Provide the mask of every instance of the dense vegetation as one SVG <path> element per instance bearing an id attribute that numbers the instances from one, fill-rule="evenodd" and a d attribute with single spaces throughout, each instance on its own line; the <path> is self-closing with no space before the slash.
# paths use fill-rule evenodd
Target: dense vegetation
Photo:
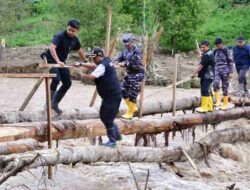
<path id="1" fill-rule="evenodd" d="M 161 39 L 161 48 L 165 51 L 171 51 L 172 49 L 180 51 L 188 51 L 195 48 L 194 41 L 196 39 L 200 40 L 207 39 L 213 42 L 217 36 L 223 37 L 228 44 L 233 44 L 238 35 L 242 35 L 250 39 L 250 0 L 244 0 L 170 0 L 82 0 L 7 0 L 0 0 L 0 38 L 5 38 L 8 46 L 24 46 L 46 44 L 50 42 L 54 33 L 64 29 L 68 19 L 73 18 L 78 18 L 81 22 L 81 29 L 79 35 L 84 47 L 103 46 L 105 37 L 105 24 L 107 9 L 109 5 L 112 7 L 113 14 L 112 23 L 112 36 L 114 37 L 117 33 L 132 32 L 140 35 L 146 31 L 150 34 L 154 27 L 162 25 L 165 29 L 164 33 Z"/>

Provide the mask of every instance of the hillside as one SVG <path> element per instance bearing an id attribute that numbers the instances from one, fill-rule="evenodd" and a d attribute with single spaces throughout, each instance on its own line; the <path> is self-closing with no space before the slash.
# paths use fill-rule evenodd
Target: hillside
<path id="1" fill-rule="evenodd" d="M 7 42 L 7 47 L 14 47 L 40 45 L 49 44 L 54 33 L 63 29 L 66 23 L 68 18 L 76 17 L 80 15 L 83 27 L 79 34 L 84 46 L 90 47 L 96 45 L 103 45 L 104 37 L 104 30 L 105 24 L 103 24 L 105 11 L 100 9 L 95 11 L 95 7 L 89 8 L 88 5 L 78 8 L 79 13 L 66 12 L 71 8 L 76 8 L 76 5 L 70 3 L 63 8 L 60 7 L 55 3 L 64 1 L 36 0 L 32 4 L 25 8 L 25 13 L 20 14 L 20 18 L 13 20 L 3 20 L 0 26 L 5 26 L 0 29 L 0 38 L 5 38 Z M 239 4 L 232 4 L 232 0 L 223 1 L 223 3 L 220 1 L 214 0 L 212 1 L 208 1 L 206 5 L 209 10 L 209 13 L 205 12 L 200 16 L 206 16 L 201 22 L 197 22 L 193 29 L 188 31 L 180 31 L 179 34 L 168 26 L 168 22 L 161 24 L 165 25 L 165 34 L 161 40 L 161 44 L 164 50 L 169 50 L 172 48 L 182 51 L 189 51 L 195 48 L 194 44 L 191 44 L 196 37 L 198 40 L 207 39 L 212 42 L 219 36 L 225 39 L 227 44 L 233 45 L 237 36 L 242 35 L 249 40 L 250 36 L 250 7 L 249 3 Z M 126 3 L 125 1 L 119 0 L 120 4 L 114 4 L 114 23 L 112 35 L 113 35 L 118 31 L 114 31 L 119 27 L 122 33 L 130 28 L 130 31 L 134 32 L 141 33 L 140 24 L 139 13 L 134 10 L 136 7 L 139 9 L 137 1 L 132 0 Z M 153 9 L 150 0 L 146 0 L 148 3 L 148 9 L 146 13 L 146 23 L 150 24 L 154 23 L 152 17 L 156 17 L 156 13 L 153 13 L 151 9 Z M 165 37 L 173 34 L 172 38 L 178 38 L 176 47 L 173 45 L 169 45 L 169 41 Z M 185 28 L 185 24 L 179 24 L 177 19 L 176 23 L 180 25 L 181 28 Z M 0 12 L 0 18 L 4 17 L 4 12 Z M 186 32 L 195 33 L 190 36 L 185 34 Z M 94 20 L 88 20 L 93 18 L 93 10 L 96 17 Z M 94 9 L 89 12 L 84 11 L 85 7 L 86 9 Z M 161 21 L 161 12 L 157 15 Z M 22 12 L 24 8 L 16 11 Z M 190 19 L 196 19 L 199 15 L 194 18 L 190 17 Z M 125 3 L 130 7 L 128 8 L 124 5 Z M 85 13 L 87 16 L 83 17 Z"/>

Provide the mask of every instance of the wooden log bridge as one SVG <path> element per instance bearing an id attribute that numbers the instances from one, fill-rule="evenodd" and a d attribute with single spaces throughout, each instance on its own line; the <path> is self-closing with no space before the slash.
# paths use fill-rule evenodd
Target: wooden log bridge
<path id="1" fill-rule="evenodd" d="M 42 166 L 62 164 L 68 165 L 68 164 L 81 162 L 86 164 L 96 162 L 146 162 L 169 163 L 187 161 L 187 155 L 192 159 L 201 159 L 205 157 L 215 149 L 222 143 L 250 142 L 250 128 L 230 128 L 212 132 L 199 141 L 187 147 L 178 147 L 174 148 L 170 147 L 164 148 L 140 147 L 133 147 L 119 146 L 116 148 L 112 148 L 97 146 L 95 146 L 60 147 L 56 149 L 49 149 L 41 150 L 20 154 L 16 154 L 1 156 L 0 158 L 2 166 L 1 171 L 3 174 L 0 179 L 0 185 L 10 177 L 26 169 L 35 168 Z"/>
<path id="2" fill-rule="evenodd" d="M 46 116 L 44 111 L 34 111 L 30 112 L 26 111 L 21 111 L 15 112 L 17 111 L 13 112 L 0 112 L 0 124 L 14 123 L 25 122 L 31 122 L 44 121 L 46 120 Z M 54 120 L 77 120 L 94 119 L 98 119 L 99 117 L 99 107 L 85 107 L 87 108 L 78 109 L 64 110 L 63 114 L 59 116 L 57 115 L 52 116 L 53 121 Z M 155 101 L 148 101 L 144 103 L 143 114 L 144 116 L 147 115 L 157 114 L 171 112 L 172 110 L 172 101 L 169 101 L 157 100 Z M 199 106 L 200 102 L 200 98 L 196 97 L 191 97 L 193 98 L 186 98 L 178 99 L 177 102 L 176 109 L 179 110 L 187 110 L 195 108 Z M 125 113 L 127 108 L 121 106 L 120 110 L 119 115 L 120 116 Z"/>
<path id="3" fill-rule="evenodd" d="M 207 124 L 217 124 L 224 121 L 240 119 L 241 118 L 250 118 L 250 107 L 242 107 L 240 108 L 233 108 L 226 111 L 216 111 L 208 113 L 202 114 L 197 113 L 193 114 L 189 114 L 172 117 L 156 118 L 143 118 L 137 119 L 130 121 L 128 120 L 118 119 L 115 121 L 119 127 L 121 133 L 125 135 L 136 134 L 134 133 L 144 134 L 166 132 L 182 130 L 195 126 Z M 106 130 L 102 122 L 97 119 L 92 120 L 66 120 L 56 121 L 52 123 L 52 132 L 53 140 L 67 139 L 84 137 L 105 136 L 106 134 Z M 13 141 L 26 138 L 32 138 L 42 142 L 47 140 L 47 126 L 46 122 L 35 122 L 31 123 L 22 123 L 8 124 L 0 125 L 1 129 L 0 136 L 0 142 Z"/>

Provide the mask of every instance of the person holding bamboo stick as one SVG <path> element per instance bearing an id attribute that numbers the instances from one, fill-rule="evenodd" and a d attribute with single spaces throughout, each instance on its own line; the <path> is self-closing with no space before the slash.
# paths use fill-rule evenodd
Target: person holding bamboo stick
<path id="1" fill-rule="evenodd" d="M 212 112 L 213 110 L 213 100 L 211 95 L 210 88 L 211 84 L 212 84 L 215 77 L 215 64 L 213 52 L 209 49 L 209 43 L 208 41 L 204 41 L 201 43 L 201 47 L 202 55 L 200 63 L 197 68 L 192 77 L 193 78 L 195 78 L 197 74 L 200 79 L 201 91 L 201 107 L 200 107 L 195 111 L 202 113 L 208 112 Z"/>
<path id="2" fill-rule="evenodd" d="M 80 27 L 80 21 L 73 19 L 68 22 L 68 25 L 66 30 L 58 33 L 53 37 L 52 42 L 50 45 L 49 49 L 45 52 L 41 54 L 42 58 L 46 57 L 48 63 L 55 63 L 60 65 L 63 67 L 66 63 L 66 61 L 71 50 L 76 51 L 79 55 L 82 61 L 87 62 L 87 60 L 79 40 L 77 36 L 76 36 L 79 31 Z M 52 108 L 59 116 L 62 112 L 62 110 L 58 106 L 61 101 L 71 86 L 72 83 L 70 74 L 70 70 L 67 68 L 51 68 L 50 73 L 58 74 L 57 75 L 57 77 L 53 78 L 50 86 L 51 92 Z M 57 90 L 58 86 L 60 82 L 62 82 L 62 86 Z"/>
<path id="3" fill-rule="evenodd" d="M 120 104 L 122 99 L 122 92 L 116 72 L 113 64 L 109 58 L 104 56 L 102 49 L 98 48 L 94 48 L 92 53 L 88 56 L 93 58 L 94 63 L 82 64 L 82 66 L 94 71 L 90 74 L 83 74 L 82 77 L 87 80 L 92 80 L 95 82 L 97 91 L 100 96 L 102 100 L 100 111 L 100 119 L 104 124 L 107 130 L 108 142 L 103 144 L 103 146 L 112 147 L 116 147 L 116 142 L 121 140 L 122 138 L 117 125 L 114 122 L 115 119 L 119 111 Z"/>
<path id="4" fill-rule="evenodd" d="M 124 46 L 124 48 L 118 55 L 115 60 L 115 64 L 119 64 L 121 66 L 126 68 L 126 72 L 127 72 L 126 76 L 125 76 L 121 86 L 122 88 L 122 92 L 123 98 L 128 107 L 126 114 L 122 116 L 122 117 L 126 119 L 130 119 L 133 118 L 134 113 L 138 110 L 136 105 L 137 101 L 137 98 L 140 93 L 141 89 L 141 83 L 144 78 L 144 73 L 145 75 L 144 68 L 142 62 L 142 53 L 141 49 L 137 46 L 133 44 L 133 38 L 131 34 L 127 34 L 122 37 L 122 42 Z"/>

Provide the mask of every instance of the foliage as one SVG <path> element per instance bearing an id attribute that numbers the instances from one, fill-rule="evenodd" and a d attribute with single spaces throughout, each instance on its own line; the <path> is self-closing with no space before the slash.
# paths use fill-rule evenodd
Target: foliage
<path id="1" fill-rule="evenodd" d="M 7 0 L 0 0 L 0 38 L 5 38 L 8 46 L 21 46 L 45 44 L 49 44 L 54 33 L 66 29 L 67 21 L 70 19 L 75 18 L 81 21 L 81 28 L 79 34 L 83 47 L 104 46 L 107 10 L 108 6 L 112 6 L 112 26 L 111 39 L 115 37 L 117 34 L 131 32 L 141 36 L 146 31 L 150 34 L 157 25 L 164 27 L 164 32 L 160 41 L 161 48 L 166 52 L 173 51 L 188 51 L 195 48 L 195 39 L 202 40 L 207 39 L 212 42 L 218 36 L 223 37 L 227 43 L 233 43 L 239 34 L 250 39 L 250 0 L 170 0 L 70 0 Z"/>

